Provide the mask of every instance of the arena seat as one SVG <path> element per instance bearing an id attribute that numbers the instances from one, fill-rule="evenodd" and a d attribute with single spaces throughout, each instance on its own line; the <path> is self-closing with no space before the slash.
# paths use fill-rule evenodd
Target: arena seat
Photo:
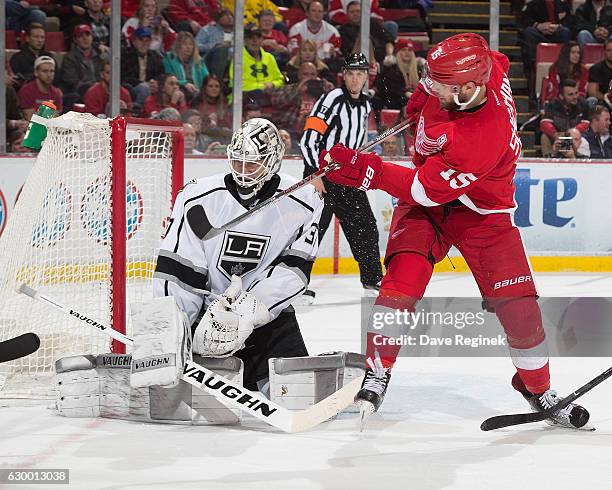
<path id="1" fill-rule="evenodd" d="M 18 49 L 17 42 L 17 36 L 16 32 L 11 30 L 7 30 L 5 35 L 6 49 Z"/>
<path id="2" fill-rule="evenodd" d="M 381 15 L 385 21 L 394 21 L 410 17 L 420 17 L 420 12 L 416 9 L 406 9 L 384 8 L 380 8 Z"/>
<path id="3" fill-rule="evenodd" d="M 604 59 L 604 49 L 603 44 L 598 43 L 594 44 L 588 43 L 583 46 L 583 53 L 582 62 L 585 64 L 592 64 L 600 62 Z"/>
<path id="4" fill-rule="evenodd" d="M 391 128 L 397 124 L 400 116 L 400 110 L 392 109 L 383 109 L 380 113 L 380 120 L 382 128 Z"/>
<path id="5" fill-rule="evenodd" d="M 65 41 L 63 32 L 47 32 L 45 42 L 45 48 L 50 51 L 66 51 Z"/>
<path id="6" fill-rule="evenodd" d="M 551 65 L 557 60 L 560 50 L 563 45 L 558 43 L 538 43 L 536 50 L 536 81 L 535 79 L 536 94 L 539 98 L 539 91 L 542 85 L 542 79 L 547 76 Z"/>

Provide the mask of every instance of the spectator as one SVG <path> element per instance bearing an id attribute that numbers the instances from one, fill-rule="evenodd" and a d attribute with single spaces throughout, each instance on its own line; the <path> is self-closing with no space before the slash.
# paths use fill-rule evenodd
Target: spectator
<path id="1" fill-rule="evenodd" d="M 23 111 L 25 119 L 29 120 L 31 116 L 39 107 L 43 101 L 51 100 L 54 103 L 59 113 L 62 113 L 62 91 L 53 85 L 55 73 L 55 60 L 47 56 L 41 56 L 34 61 L 34 72 L 35 78 L 22 86 L 18 93 L 20 107 Z"/>
<path id="2" fill-rule="evenodd" d="M 71 110 L 74 103 L 80 101 L 82 97 L 89 87 L 98 81 L 98 77 L 102 70 L 102 66 L 103 60 L 99 50 L 93 46 L 92 29 L 89 24 L 80 24 L 75 27 L 73 37 L 74 43 L 70 51 L 63 59 L 60 77 L 61 86 L 64 91 L 64 105 L 67 110 Z"/>
<path id="3" fill-rule="evenodd" d="M 604 60 L 591 66 L 589 70 L 589 81 L 587 89 L 588 96 L 596 97 L 600 102 L 605 103 L 604 96 L 606 94 L 611 90 L 612 72 L 612 40 L 607 40 L 604 45 Z"/>
<path id="4" fill-rule="evenodd" d="M 136 112 L 140 111 L 146 99 L 152 92 L 152 87 L 155 87 L 155 79 L 164 72 L 161 55 L 156 51 L 150 49 L 152 38 L 152 34 L 149 28 L 145 27 L 138 27 L 132 35 L 132 47 L 126 49 L 122 56 L 122 67 L 121 69 L 122 81 L 131 92 L 131 96 L 134 102 Z"/>
<path id="5" fill-rule="evenodd" d="M 181 119 L 183 123 L 189 124 L 195 129 L 196 137 L 196 142 L 195 147 L 201 152 L 205 147 L 203 146 L 204 142 L 202 132 L 202 117 L 200 113 L 197 109 L 189 109 L 181 115 Z"/>
<path id="6" fill-rule="evenodd" d="M 285 21 L 289 29 L 294 25 L 299 22 L 303 20 L 307 17 L 306 11 L 309 4 L 312 0 L 294 0 L 292 5 L 289 9 L 284 15 Z"/>
<path id="7" fill-rule="evenodd" d="M 361 17 L 361 7 L 359 1 L 354 0 L 349 2 L 346 8 L 347 14 L 347 23 L 339 27 L 339 31 L 341 38 L 341 47 L 342 55 L 347 56 L 355 52 L 360 52 L 360 47 L 358 43 L 360 31 Z M 393 55 L 394 48 L 393 37 L 383 28 L 381 24 L 372 19 L 370 25 L 370 44 L 373 48 L 376 61 L 382 62 L 386 55 Z"/>
<path id="8" fill-rule="evenodd" d="M 580 131 L 574 127 L 568 130 L 569 131 L 557 133 L 553 142 L 551 152 L 548 156 L 552 158 L 566 159 L 585 158 L 587 157 L 579 152 L 582 136 Z"/>
<path id="9" fill-rule="evenodd" d="M 518 32 L 522 47 L 525 72 L 529 80 L 529 85 L 532 92 L 535 80 L 534 73 L 534 66 L 537 43 L 567 43 L 571 38 L 572 17 L 570 4 L 565 0 L 532 0 L 524 5 L 521 12 L 519 23 L 523 29 Z"/>
<path id="10" fill-rule="evenodd" d="M 161 16 L 157 0 L 140 0 L 135 16 L 128 19 L 122 27 L 122 33 L 128 46 L 132 45 L 132 37 L 135 31 L 140 27 L 149 28 L 151 33 L 151 41 L 149 49 L 162 53 L 171 49 L 176 37 L 176 32 L 171 28 L 166 20 Z"/>
<path id="11" fill-rule="evenodd" d="M 375 96 L 372 101 L 374 109 L 379 110 L 385 108 L 403 110 L 409 98 L 418 85 L 425 61 L 415 55 L 413 42 L 409 40 L 399 39 L 395 45 L 395 56 L 387 56 L 383 61 L 381 70 L 374 83 L 375 91 Z"/>
<path id="12" fill-rule="evenodd" d="M 210 72 L 220 77 L 224 77 L 228 65 L 233 57 L 233 35 L 234 17 L 229 9 L 222 9 L 219 13 L 215 14 L 215 20 L 200 30 L 196 37 L 196 41 L 200 54 L 206 59 L 206 65 Z"/>
<path id="13" fill-rule="evenodd" d="M 39 9 L 29 5 L 26 1 L 10 0 L 5 0 L 6 29 L 8 30 L 21 31 L 26 29 L 30 24 L 35 23 L 42 25 L 45 25 L 46 19 L 46 14 Z"/>
<path id="14" fill-rule="evenodd" d="M 313 63 L 316 67 L 318 72 L 318 76 L 335 83 L 336 77 L 330 70 L 327 64 L 320 60 L 318 56 L 315 42 L 310 40 L 304 40 L 300 45 L 296 55 L 291 58 L 287 64 L 286 71 L 289 84 L 298 82 L 298 72 L 301 65 L 306 62 Z"/>
<path id="15" fill-rule="evenodd" d="M 110 17 L 103 12 L 103 0 L 85 0 L 85 14 L 74 16 L 71 21 L 72 30 L 74 31 L 74 27 L 84 24 L 91 26 L 93 39 L 93 45 L 105 54 L 109 49 L 110 43 Z"/>
<path id="16" fill-rule="evenodd" d="M 274 14 L 275 20 L 279 24 L 283 23 L 283 17 L 280 15 L 278 7 L 274 4 L 272 0 L 244 0 L 244 27 L 252 27 L 258 24 L 258 15 L 265 9 L 270 10 Z M 231 12 L 234 13 L 234 1 L 224 2 L 224 6 L 230 9 Z"/>
<path id="17" fill-rule="evenodd" d="M 26 43 L 22 46 L 20 51 L 12 56 L 10 60 L 10 65 L 17 78 L 22 81 L 31 81 L 34 77 L 34 63 L 37 58 L 41 56 L 47 56 L 53 58 L 52 54 L 44 49 L 46 33 L 43 25 L 39 24 L 30 24 L 26 32 Z"/>
<path id="18" fill-rule="evenodd" d="M 393 157 L 404 156 L 401 150 L 401 141 L 398 135 L 392 136 L 386 139 L 380 143 L 381 151 L 381 156 L 388 157 Z"/>
<path id="19" fill-rule="evenodd" d="M 273 112 L 270 118 L 278 127 L 283 127 L 289 129 L 296 137 L 301 134 L 308 116 L 314 104 L 320 96 L 334 89 L 334 85 L 330 82 L 319 78 L 317 68 L 313 63 L 307 62 L 303 62 L 300 66 L 297 83 L 286 85 L 274 92 L 271 99 Z"/>
<path id="20" fill-rule="evenodd" d="M 110 117 L 110 113 L 106 112 L 108 103 L 110 98 L 109 94 L 111 71 L 111 66 L 109 61 L 104 61 L 100 77 L 100 81 L 91 86 L 84 95 L 85 111 L 97 116 Z M 125 103 L 125 113 L 131 115 L 132 109 L 132 100 L 129 92 L 125 87 L 120 87 L 120 100 Z"/>
<path id="21" fill-rule="evenodd" d="M 544 116 L 540 124 L 540 130 L 542 131 L 541 144 L 543 156 L 547 157 L 553 153 L 553 144 L 558 136 L 566 132 L 573 127 L 584 133 L 588 127 L 589 122 L 586 116 L 588 111 L 588 105 L 584 98 L 579 96 L 576 82 L 572 80 L 563 80 L 560 85 L 560 91 L 558 97 L 554 99 L 546 106 Z"/>
<path id="22" fill-rule="evenodd" d="M 158 112 L 150 118 L 153 119 L 167 121 L 181 121 L 181 115 L 179 111 L 173 107 L 165 107 Z"/>
<path id="23" fill-rule="evenodd" d="M 612 32 L 612 5 L 609 0 L 586 0 L 583 4 L 578 6 L 575 13 L 575 19 L 576 25 L 575 30 L 577 33 L 577 41 L 582 46 L 587 43 L 602 43 L 606 41 Z"/>
<path id="24" fill-rule="evenodd" d="M 29 148 L 22 145 L 27 129 L 19 129 L 7 135 L 7 151 L 10 153 L 32 153 L 33 150 Z"/>
<path id="25" fill-rule="evenodd" d="M 343 25 L 349 22 L 347 11 L 352 0 L 330 0 L 329 5 L 329 17 L 332 22 L 337 25 Z M 382 25 L 385 30 L 391 34 L 394 41 L 397 37 L 399 26 L 395 21 L 384 21 L 378 0 L 371 0 L 370 5 L 370 10 L 371 18 L 381 25 Z M 408 7 L 412 9 L 417 7 Z"/>
<path id="26" fill-rule="evenodd" d="M 14 132 L 19 130 L 23 131 L 27 130 L 29 123 L 25 118 L 19 104 L 19 100 L 15 89 L 11 86 L 7 84 L 6 91 L 6 117 L 7 139 Z"/>
<path id="27" fill-rule="evenodd" d="M 337 57 L 340 53 L 340 34 L 336 28 L 324 20 L 325 10 L 321 1 L 313 0 L 307 7 L 307 18 L 295 24 L 289 31 L 289 48 L 292 55 L 296 54 L 301 43 L 305 40 L 309 40 L 314 42 L 317 48 L 318 57 L 322 60 L 326 60 Z"/>
<path id="28" fill-rule="evenodd" d="M 204 81 L 199 99 L 194 102 L 194 106 L 198 109 L 202 119 L 202 132 L 210 128 L 223 128 L 227 129 L 231 128 L 231 113 L 229 109 L 227 101 L 223 93 L 223 87 L 221 79 L 214 74 L 210 74 Z"/>
<path id="29" fill-rule="evenodd" d="M 559 85 L 561 80 L 572 79 L 577 83 L 578 91 L 581 96 L 586 96 L 588 79 L 588 69 L 582 62 L 582 49 L 580 45 L 573 41 L 571 41 L 562 46 L 557 60 L 551 65 L 548 75 L 548 85 L 541 97 L 544 102 L 554 99 L 559 94 Z"/>
<path id="30" fill-rule="evenodd" d="M 268 9 L 263 9 L 259 15 L 259 29 L 261 30 L 263 39 L 262 45 L 263 49 L 272 54 L 275 58 L 280 67 L 284 67 L 288 60 L 288 47 L 287 49 L 288 40 L 284 33 L 274 28 L 274 13 Z"/>
<path id="31" fill-rule="evenodd" d="M 181 87 L 185 93 L 189 102 L 199 95 L 199 89 L 208 73 L 206 66 L 202 61 L 196 46 L 194 36 L 189 32 L 185 31 L 181 31 L 178 35 L 171 51 L 166 54 L 163 60 L 163 65 L 166 72 L 175 75 Z"/>
<path id="32" fill-rule="evenodd" d="M 192 125 L 188 123 L 184 123 L 183 126 L 184 150 L 184 156 L 195 156 L 202 155 L 205 154 L 197 149 L 197 133 L 195 129 Z"/>
<path id="33" fill-rule="evenodd" d="M 244 35 L 243 62 L 243 72 L 242 77 L 243 93 L 245 102 L 257 101 L 260 107 L 270 105 L 269 97 L 273 90 L 284 85 L 285 79 L 279 69 L 275 59 L 271 54 L 264 51 L 261 46 L 263 41 L 262 33 L 258 28 L 247 30 Z M 233 81 L 233 65 L 230 63 L 229 77 L 231 86 Z"/>
<path id="34" fill-rule="evenodd" d="M 284 130 L 285 129 L 280 129 L 279 131 L 279 135 L 282 142 L 284 143 L 285 147 L 285 154 L 288 155 L 296 154 L 297 153 L 293 147 L 293 142 L 291 136 L 288 131 Z"/>
<path id="35" fill-rule="evenodd" d="M 142 117 L 154 117 L 160 113 L 165 108 L 172 108 L 178 111 L 180 120 L 180 113 L 186 111 L 188 107 L 185 102 L 185 95 L 180 89 L 178 82 L 175 76 L 171 74 L 163 74 L 158 77 L 157 82 L 158 89 L 156 93 L 149 96 L 145 101 L 142 112 Z"/>
<path id="36" fill-rule="evenodd" d="M 195 36 L 202 27 L 208 24 L 211 20 L 212 15 L 218 8 L 217 0 L 170 0 L 168 7 L 168 15 L 171 20 L 179 31 L 186 31 L 190 32 Z"/>
<path id="37" fill-rule="evenodd" d="M 606 107 L 599 105 L 592 110 L 590 116 L 590 124 L 588 129 L 582 135 L 581 143 L 578 151 L 586 158 L 601 159 L 612 159 L 612 139 L 609 134 L 610 124 L 610 112 Z"/>

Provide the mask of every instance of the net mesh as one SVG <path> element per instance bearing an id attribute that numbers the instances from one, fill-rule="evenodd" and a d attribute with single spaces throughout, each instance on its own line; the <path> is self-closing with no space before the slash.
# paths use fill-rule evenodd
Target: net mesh
<path id="1" fill-rule="evenodd" d="M 113 156 L 111 121 L 85 114 L 69 113 L 53 121 L 62 127 L 49 127 L 47 137 L 0 238 L 0 342 L 32 330 L 41 338 L 41 348 L 32 355 L 0 365 L 0 398 L 48 399 L 49 395 L 54 361 L 68 355 L 110 352 L 110 338 L 85 327 L 63 314 L 15 291 L 23 283 L 106 324 L 111 324 L 113 298 L 111 288 L 113 277 L 111 258 L 115 245 L 112 240 L 112 171 L 123 160 Z M 162 127 L 137 125 L 133 130 L 128 123 L 126 135 L 126 303 L 150 297 L 150 281 L 155 265 L 156 251 L 171 212 L 173 135 Z"/>

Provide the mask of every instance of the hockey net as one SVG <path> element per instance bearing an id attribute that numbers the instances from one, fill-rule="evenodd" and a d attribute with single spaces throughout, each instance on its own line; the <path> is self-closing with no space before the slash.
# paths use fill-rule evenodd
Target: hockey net
<path id="1" fill-rule="evenodd" d="M 0 238 L 0 342 L 31 330 L 41 338 L 41 348 L 32 355 L 0 365 L 0 398 L 45 399 L 49 397 L 54 362 L 60 357 L 76 354 L 93 354 L 112 351 L 122 353 L 123 345 L 111 345 L 108 337 L 86 328 L 65 315 L 15 291 L 24 283 L 129 335 L 125 311 L 130 302 L 151 297 L 150 284 L 155 265 L 156 251 L 170 216 L 172 203 L 183 182 L 183 148 L 181 126 L 168 122 L 118 118 L 111 120 L 97 118 L 88 114 L 69 113 L 49 122 L 47 137 Z"/>

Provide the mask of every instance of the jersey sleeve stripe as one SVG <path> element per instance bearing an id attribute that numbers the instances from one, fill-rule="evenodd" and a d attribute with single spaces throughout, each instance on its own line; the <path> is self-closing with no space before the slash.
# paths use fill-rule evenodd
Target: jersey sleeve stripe
<path id="1" fill-rule="evenodd" d="M 170 257 L 160 255 L 158 258 L 154 276 L 166 280 L 170 280 L 179 283 L 185 284 L 197 289 L 204 289 L 207 281 L 208 275 L 206 272 L 199 271 Z"/>
<path id="2" fill-rule="evenodd" d="M 314 212 L 314 208 L 309 205 L 303 201 L 293 195 L 290 194 L 288 197 L 301 205 L 307 209 L 311 212 Z"/>
<path id="3" fill-rule="evenodd" d="M 413 181 L 411 187 L 411 194 L 414 200 L 421 205 L 430 207 L 433 206 L 439 206 L 440 204 L 435 202 L 428 197 L 424 188 L 419 179 L 419 172 L 417 171 L 414 176 Z"/>
<path id="4" fill-rule="evenodd" d="M 282 304 L 290 300 L 304 292 L 306 288 L 304 287 L 303 287 L 295 293 L 289 296 L 269 307 L 268 308 L 269 312 L 270 311 Z"/>

